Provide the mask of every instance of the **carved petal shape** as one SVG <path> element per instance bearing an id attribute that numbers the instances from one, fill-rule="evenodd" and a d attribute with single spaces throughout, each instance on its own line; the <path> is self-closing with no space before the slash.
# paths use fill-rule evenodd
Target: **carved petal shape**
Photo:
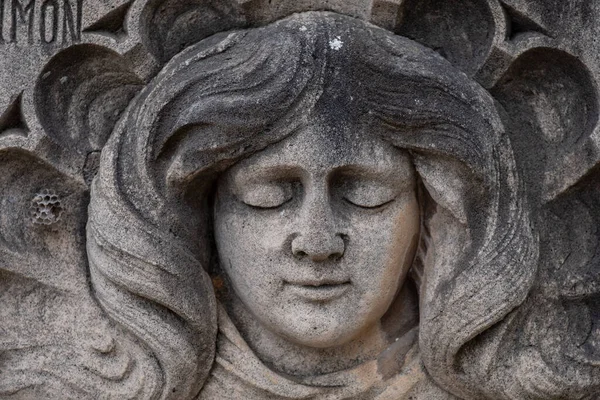
<path id="1" fill-rule="evenodd" d="M 518 337 L 530 344 L 518 359 L 515 374 L 520 382 L 520 396 L 535 395 L 542 398 L 595 398 L 600 389 L 600 328 L 597 323 L 600 313 L 600 213 L 600 191 L 598 170 L 580 182 L 570 191 L 549 203 L 543 209 L 538 224 L 541 230 L 540 287 L 532 296 L 527 317 L 521 321 Z"/>
<path id="2" fill-rule="evenodd" d="M 588 166 L 594 162 L 585 158 L 595 156 L 585 149 L 586 142 L 598 122 L 598 100 L 596 96 L 596 84 L 584 64 L 575 57 L 561 50 L 546 48 L 535 48 L 520 55 L 492 90 L 494 96 L 508 112 L 510 119 L 509 131 L 513 145 L 524 170 L 528 171 L 527 181 L 544 202 L 554 198 L 574 176 L 577 180 L 586 173 Z M 570 156 L 577 154 L 577 162 Z"/>
<path id="3" fill-rule="evenodd" d="M 491 48 L 496 28 L 493 15 L 487 2 L 482 0 L 467 0 L 459 2 L 443 0 L 407 0 L 403 6 L 404 12 L 397 30 L 398 34 L 411 38 L 435 50 L 469 75 L 473 75 L 485 61 Z"/>
<path id="4" fill-rule="evenodd" d="M 0 366 L 0 397 L 4 399 L 45 398 L 95 398 L 100 394 L 113 398 L 129 398 L 153 389 L 152 383 L 144 385 L 144 377 L 156 373 L 154 362 L 141 349 L 113 329 L 94 300 L 88 286 L 84 231 L 87 219 L 88 192 L 84 183 L 65 176 L 33 154 L 20 150 L 11 149 L 0 151 L 0 322 Z M 159 378 L 154 376 L 148 381 L 157 382 Z"/>
<path id="5" fill-rule="evenodd" d="M 147 5 L 141 14 L 142 24 L 142 40 L 154 56 L 161 61 L 165 62 L 186 47 L 216 33 L 245 26 L 245 18 L 237 1 L 225 0 L 167 0 L 165 1 L 149 1 Z"/>
<path id="6" fill-rule="evenodd" d="M 13 150 L 0 155 L 0 268 L 10 271 L 24 277 L 31 278 L 64 291 L 79 291 L 87 286 L 85 279 L 85 249 L 78 236 L 85 225 L 87 204 L 85 188 L 81 183 L 66 178 L 55 169 L 26 152 Z"/>
<path id="7" fill-rule="evenodd" d="M 102 149 L 122 111 L 142 85 L 140 80 L 132 71 L 126 60 L 108 49 L 93 45 L 77 45 L 69 48 L 56 55 L 42 71 L 40 80 L 36 84 L 34 97 L 37 114 L 47 134 L 55 140 L 58 144 L 83 154 Z"/>

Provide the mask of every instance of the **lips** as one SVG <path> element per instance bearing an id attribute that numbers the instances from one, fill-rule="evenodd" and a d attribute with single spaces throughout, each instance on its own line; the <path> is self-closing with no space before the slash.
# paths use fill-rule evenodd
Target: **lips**
<path id="1" fill-rule="evenodd" d="M 295 295 L 309 301 L 319 302 L 330 301 L 340 297 L 346 293 L 351 287 L 351 281 L 327 280 L 302 280 L 304 281 L 289 282 L 285 282 L 285 287 Z"/>

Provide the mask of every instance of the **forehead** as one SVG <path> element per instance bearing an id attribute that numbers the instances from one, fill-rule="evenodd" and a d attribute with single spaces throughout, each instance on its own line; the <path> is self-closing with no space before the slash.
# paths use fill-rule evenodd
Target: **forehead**
<path id="1" fill-rule="evenodd" d="M 326 173 L 339 169 L 354 169 L 386 174 L 411 165 L 407 152 L 397 148 L 378 137 L 377 133 L 372 131 L 377 128 L 369 124 L 361 123 L 355 118 L 344 119 L 331 117 L 323 113 L 310 116 L 307 123 L 303 125 L 294 133 L 282 141 L 238 163 L 233 170 L 248 172 L 270 171 L 280 169 L 299 169 L 313 174 Z"/>

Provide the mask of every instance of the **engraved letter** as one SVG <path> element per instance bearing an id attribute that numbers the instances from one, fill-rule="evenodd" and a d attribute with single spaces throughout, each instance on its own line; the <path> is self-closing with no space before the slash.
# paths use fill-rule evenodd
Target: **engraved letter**
<path id="1" fill-rule="evenodd" d="M 83 0 L 76 0 L 76 18 L 74 15 L 70 0 L 63 0 L 64 15 L 63 18 L 63 43 L 67 42 L 68 33 L 70 33 L 70 39 L 75 42 L 80 41 L 81 37 L 82 11 L 82 6 Z"/>
<path id="2" fill-rule="evenodd" d="M 43 42 L 48 44 L 54 42 L 56 39 L 58 31 L 58 20 L 59 16 L 58 14 L 59 6 L 56 0 L 45 0 L 41 7 L 40 26 L 40 37 Z M 50 38 L 47 37 L 48 10 L 51 6 L 50 32 L 51 32 Z"/>
<path id="3" fill-rule="evenodd" d="M 30 0 L 26 6 L 22 5 L 20 0 L 12 0 L 12 17 L 11 40 L 13 42 L 17 42 L 17 22 L 19 21 L 22 23 L 28 23 L 28 42 L 31 43 L 33 39 L 32 34 L 33 30 L 34 14 L 35 4 L 36 0 Z M 20 16 L 17 19 L 17 13 Z"/>
<path id="4" fill-rule="evenodd" d="M 3 30 L 4 32 L 4 18 L 5 4 L 5 0 L 0 0 L 0 44 L 1 44 L 5 43 Z"/>

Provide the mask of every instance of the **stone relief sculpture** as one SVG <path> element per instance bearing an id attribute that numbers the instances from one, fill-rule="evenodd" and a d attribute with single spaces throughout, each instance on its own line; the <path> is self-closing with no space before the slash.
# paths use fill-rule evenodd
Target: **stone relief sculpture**
<path id="1" fill-rule="evenodd" d="M 534 4 L 474 0 L 461 3 L 429 1 L 380 2 L 224 2 L 170 0 L 125 2 L 100 17 L 82 16 L 80 42 L 58 46 L 51 58 L 42 62 L 33 85 L 16 96 L 0 119 L 0 202 L 0 398 L 285 399 L 597 399 L 600 392 L 598 231 L 597 72 L 588 55 L 562 37 Z M 555 11 L 559 22 L 579 14 Z M 585 11 L 600 18 L 600 9 L 589 4 Z M 588 15 L 587 33 L 600 28 Z M 4 50 L 9 58 L 18 45 Z"/>

